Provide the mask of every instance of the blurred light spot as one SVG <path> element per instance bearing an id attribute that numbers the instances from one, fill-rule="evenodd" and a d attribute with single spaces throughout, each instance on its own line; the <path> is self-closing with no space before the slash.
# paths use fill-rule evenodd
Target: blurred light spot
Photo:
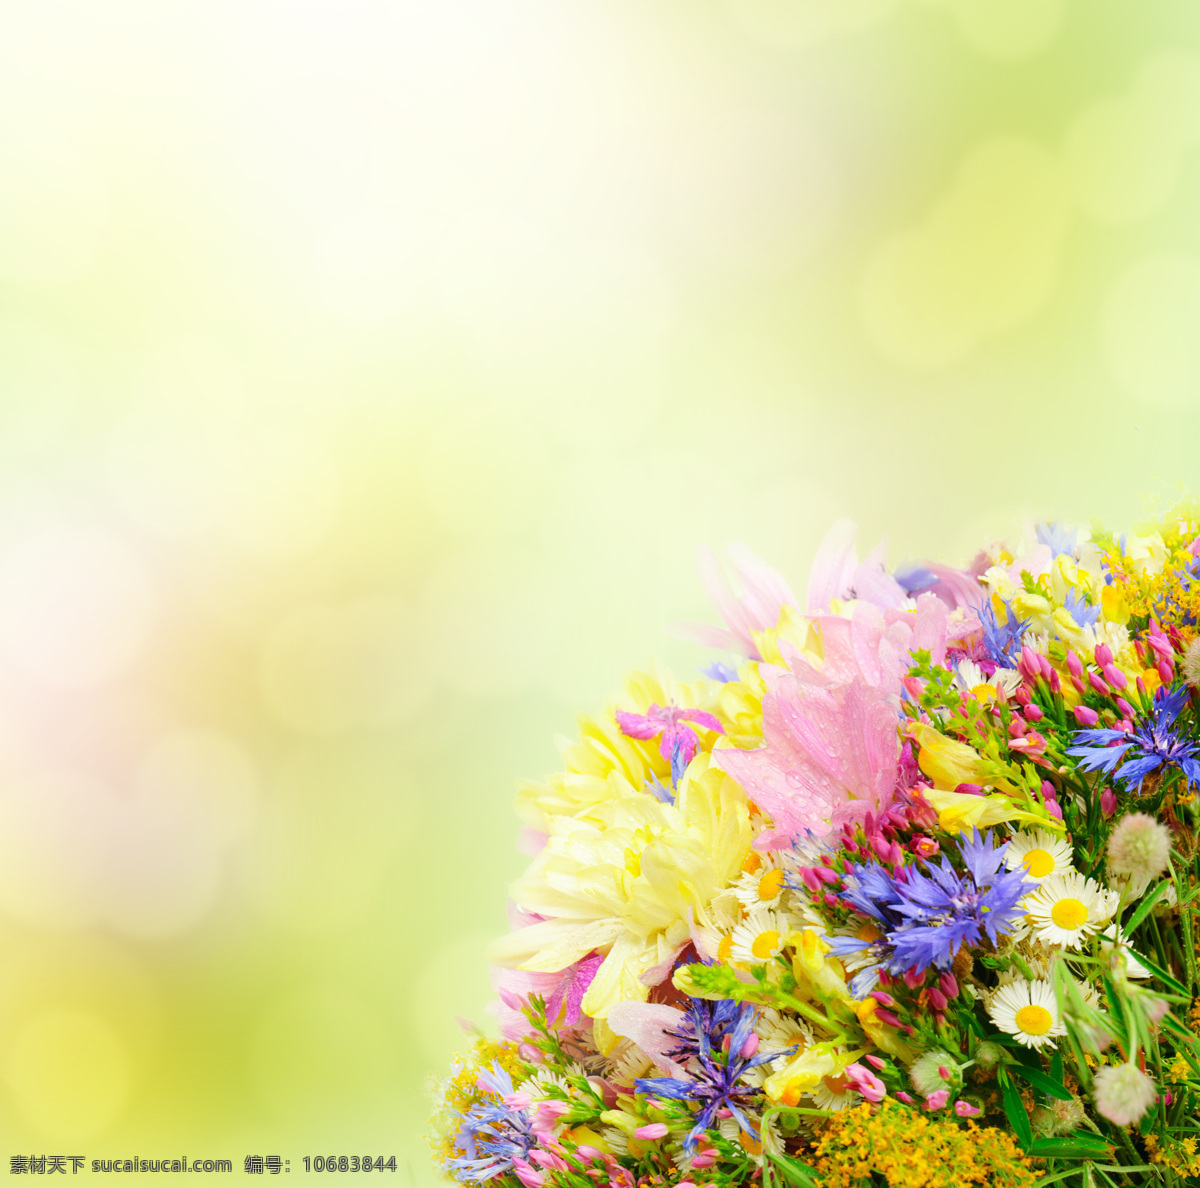
<path id="1" fill-rule="evenodd" d="M 423 669 L 422 631 L 409 608 L 397 601 L 384 598 L 366 598 L 337 606 L 309 607 L 292 613 L 266 636 L 261 651 L 260 681 L 264 699 L 277 719 L 296 730 L 334 732 L 356 728 L 394 725 L 410 717 L 426 701 L 429 680 Z"/>
<path id="2" fill-rule="evenodd" d="M 273 1006 L 250 1041 L 248 1071 L 262 1101 L 290 1123 L 327 1121 L 331 1109 L 353 1111 L 382 1091 L 394 1069 L 395 1041 L 383 1019 L 364 996 L 347 987 L 315 988 L 286 997 Z"/>
<path id="3" fill-rule="evenodd" d="M 1045 150 L 1030 141 L 996 138 L 971 150 L 954 181 L 921 224 L 886 241 L 869 263 L 864 280 L 862 304 L 866 327 L 884 353 L 897 362 L 916 368 L 945 368 L 961 361 L 987 340 L 1013 330 L 1031 318 L 1049 299 L 1058 276 L 1061 249 L 1070 214 L 1067 191 L 1058 165 Z"/>
<path id="4" fill-rule="evenodd" d="M 147 564 L 139 552 L 119 536 L 102 529 L 62 524 L 37 530 L 11 540 L 0 549 L 0 652 L 30 675 L 49 685 L 68 687 L 95 686 L 114 679 L 132 663 L 146 642 L 155 609 L 155 594 Z"/>
<path id="5" fill-rule="evenodd" d="M 400 212 L 394 209 L 357 210 L 336 216 L 318 237 L 316 248 L 315 292 L 323 306 L 349 322 L 370 324 L 397 317 L 409 310 L 418 299 L 426 279 L 427 263 L 421 256 L 420 231 L 417 212 Z"/>
<path id="6" fill-rule="evenodd" d="M 1146 258 L 1136 263 L 1116 286 L 1109 299 L 1103 322 L 1103 356 L 1125 392 L 1152 405 L 1176 409 L 1195 408 L 1200 387 L 1200 340 L 1196 334 L 1200 323 L 1200 260 L 1166 255 Z"/>
<path id="7" fill-rule="evenodd" d="M 406 790 L 393 762 L 378 768 L 350 759 L 341 748 L 325 754 L 298 749 L 288 764 L 271 773 L 269 786 L 274 798 L 261 809 L 253 850 L 246 852 L 242 876 L 252 904 L 269 920 L 299 934 L 327 933 L 354 926 L 373 910 L 396 851 L 405 843 L 414 796 Z"/>
<path id="8" fill-rule="evenodd" d="M 1126 95 L 1089 106 L 1072 124 L 1065 142 L 1066 161 L 1079 204 L 1088 215 L 1101 222 L 1122 223 L 1146 218 L 1161 210 L 1176 192 L 1184 153 L 1200 142 L 1200 57 L 1179 51 L 1158 55 L 1144 65 Z"/>
<path id="9" fill-rule="evenodd" d="M 75 412 L 80 390 L 80 382 L 71 342 L 56 336 L 40 324 L 12 319 L 0 320 L 0 382 L 4 395 L 0 410 L 0 449 L 6 454 L 36 454 L 60 444 Z"/>
<path id="10" fill-rule="evenodd" d="M 790 46 L 807 44 L 846 34 L 860 32 L 883 22 L 898 5 L 899 0 L 721 0 L 730 20 L 747 34 L 764 44 Z"/>
<path id="11" fill-rule="evenodd" d="M 17 1033 L 5 1064 L 5 1078 L 24 1118 L 52 1141 L 81 1142 L 98 1138 L 117 1120 L 128 1098 L 132 1078 L 129 1058 L 120 1038 L 103 1018 L 84 1011 L 54 1011 L 39 1015 Z"/>
<path id="12" fill-rule="evenodd" d="M 36 123 L 26 131 L 17 131 L 11 123 L 0 131 L 0 226 L 5 231 L 0 238 L 0 274 L 11 280 L 46 288 L 68 284 L 83 274 L 103 244 L 106 200 L 102 180 L 80 152 L 66 142 L 36 135 Z"/>
<path id="13" fill-rule="evenodd" d="M 145 399 L 131 409 L 110 438 L 108 478 L 123 508 L 144 527 L 168 537 L 211 536 L 241 552 L 275 559 L 304 553 L 318 543 L 333 525 L 337 506 L 337 478 L 318 429 L 302 423 L 293 404 L 280 411 L 252 395 L 240 365 L 220 343 L 197 335 L 164 341 L 147 359 L 142 379 Z"/>
<path id="14" fill-rule="evenodd" d="M 922 2 L 946 8 L 967 44 L 988 56 L 1002 60 L 1018 60 L 1028 58 L 1048 48 L 1062 28 L 1067 10 L 1067 0 L 1004 0 L 1000 4 L 994 0 L 924 0 Z"/>
<path id="15" fill-rule="evenodd" d="M 176 813 L 197 831 L 209 834 L 220 843 L 228 844 L 241 838 L 253 822 L 256 807 L 257 781 L 253 765 L 244 747 L 231 737 L 217 732 L 198 730 L 177 730 L 162 736 L 147 748 L 137 771 L 136 787 L 141 801 Z"/>
<path id="16" fill-rule="evenodd" d="M 490 1021 L 484 1013 L 484 1008 L 495 996 L 489 981 L 486 962 L 482 957 L 494 937 L 484 932 L 473 932 L 437 950 L 421 964 L 413 981 L 413 999 L 410 1011 L 415 1039 L 433 1068 L 446 1067 L 454 1054 L 468 1049 L 471 1042 L 464 1034 L 456 1018 L 465 1018 L 479 1027 Z"/>

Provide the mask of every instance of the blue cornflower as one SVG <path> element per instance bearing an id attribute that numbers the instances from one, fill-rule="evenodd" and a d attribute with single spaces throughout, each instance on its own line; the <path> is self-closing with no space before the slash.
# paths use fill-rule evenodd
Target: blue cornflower
<path id="1" fill-rule="evenodd" d="M 1029 625 L 1027 620 L 1017 619 L 1010 602 L 1005 602 L 1006 621 L 1003 625 L 999 623 L 989 598 L 985 599 L 978 610 L 982 631 L 982 641 L 989 658 L 998 666 L 1016 668 L 1018 662 L 1024 634 Z"/>
<path id="2" fill-rule="evenodd" d="M 483 1183 L 513 1171 L 515 1157 L 524 1159 L 537 1144 L 528 1110 L 512 1110 L 499 1100 L 515 1091 L 510 1077 L 496 1060 L 490 1070 L 481 1069 L 477 1080 L 496 1097 L 497 1101 L 475 1103 L 463 1116 L 463 1122 L 456 1137 L 457 1144 L 465 1156 L 447 1162 L 446 1168 L 461 1182 Z"/>
<path id="3" fill-rule="evenodd" d="M 1196 758 L 1200 748 L 1176 727 L 1176 721 L 1188 698 L 1188 689 L 1182 685 L 1172 691 L 1160 687 L 1155 693 L 1152 714 L 1130 732 L 1108 728 L 1095 728 L 1076 731 L 1074 736 L 1080 743 L 1067 749 L 1067 753 L 1078 758 L 1084 771 L 1101 771 L 1120 780 L 1127 788 L 1139 788 L 1145 777 L 1165 764 L 1174 764 L 1182 770 L 1190 783 L 1200 783 L 1200 761 Z"/>
<path id="4" fill-rule="evenodd" d="M 737 671 L 735 667 L 719 661 L 714 661 L 701 670 L 703 674 L 713 680 L 725 683 L 737 680 Z"/>
<path id="5" fill-rule="evenodd" d="M 913 865 L 893 874 L 875 862 L 853 866 L 842 898 L 877 922 L 883 939 L 871 942 L 851 937 L 832 938 L 833 953 L 840 956 L 868 950 L 879 959 L 852 979 L 851 992 L 861 999 L 877 981 L 881 968 L 898 977 L 913 968 L 922 973 L 932 966 L 948 970 L 961 944 L 975 945 L 986 932 L 993 944 L 1021 918 L 1018 903 L 1033 886 L 1021 869 L 1009 870 L 1003 864 L 1004 847 L 995 847 L 989 835 L 973 831 L 971 839 L 959 839 L 959 851 L 967 871 L 960 875 L 943 856 L 938 865 L 927 863 L 927 875 Z"/>
<path id="6" fill-rule="evenodd" d="M 1039 544 L 1048 546 L 1055 557 L 1065 554 L 1074 557 L 1078 535 L 1078 529 L 1068 527 L 1060 522 L 1048 523 L 1036 525 L 1036 536 Z"/>
<path id="7" fill-rule="evenodd" d="M 1073 589 L 1068 591 L 1064 599 L 1064 607 L 1070 613 L 1076 624 L 1082 627 L 1093 624 L 1099 620 L 1101 609 L 1099 605 L 1089 604 L 1081 591 Z"/>
<path id="8" fill-rule="evenodd" d="M 752 1006 L 730 1000 L 717 1001 L 693 1000 L 681 1025 L 673 1034 L 682 1041 L 682 1046 L 668 1054 L 674 1059 L 687 1059 L 690 1076 L 684 1077 L 639 1078 L 634 1082 L 637 1091 L 648 1096 L 695 1102 L 701 1107 L 684 1142 L 684 1150 L 690 1154 L 694 1151 L 700 1136 L 713 1125 L 719 1110 L 727 1108 L 741 1129 L 757 1139 L 757 1133 L 742 1108 L 763 1091 L 759 1087 L 738 1083 L 744 1074 L 751 1069 L 770 1062 L 787 1053 L 774 1052 L 743 1057 L 741 1053 L 752 1033 L 755 1012 Z"/>
<path id="9" fill-rule="evenodd" d="M 908 564 L 898 567 L 893 573 L 893 578 L 904 590 L 910 597 L 924 591 L 937 584 L 939 580 L 937 575 L 927 568 L 918 564 Z"/>

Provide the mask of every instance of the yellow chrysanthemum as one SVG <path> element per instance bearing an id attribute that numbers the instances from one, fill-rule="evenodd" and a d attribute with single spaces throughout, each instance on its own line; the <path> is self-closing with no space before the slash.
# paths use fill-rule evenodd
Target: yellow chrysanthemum
<path id="1" fill-rule="evenodd" d="M 738 784 L 699 755 L 680 782 L 674 806 L 641 794 L 599 804 L 592 811 L 598 822 L 553 818 L 549 841 L 526 874 L 512 888 L 513 899 L 524 908 L 547 919 L 497 941 L 489 955 L 494 962 L 531 971 L 552 972 L 566 968 L 594 950 L 607 954 L 582 1002 L 583 1012 L 601 1021 L 619 1000 L 647 1000 L 649 987 L 640 979 L 647 971 L 670 959 L 689 936 L 689 922 L 710 926 L 709 907 L 714 897 L 739 875 L 753 836 L 746 798 Z"/>

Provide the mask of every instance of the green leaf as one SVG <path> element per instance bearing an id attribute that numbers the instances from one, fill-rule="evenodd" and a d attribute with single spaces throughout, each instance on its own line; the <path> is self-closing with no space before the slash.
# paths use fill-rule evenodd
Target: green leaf
<path id="1" fill-rule="evenodd" d="M 1040 1070 L 1015 1064 L 1009 1067 L 1009 1071 L 1014 1075 L 1022 1078 L 1036 1089 L 1045 1094 L 1060 1100 L 1071 1100 L 1072 1094 L 1058 1081 Z"/>
<path id="2" fill-rule="evenodd" d="M 791 1157 L 767 1153 L 767 1157 L 778 1171 L 784 1180 L 795 1188 L 819 1188 L 819 1183 L 812 1170 Z"/>
<path id="3" fill-rule="evenodd" d="M 1007 1118 L 1022 1147 L 1027 1150 L 1032 1140 L 1031 1125 L 1018 1089 L 1002 1068 L 999 1073 L 1004 1109 Z"/>
<path id="4" fill-rule="evenodd" d="M 1089 1160 L 1103 1159 L 1109 1157 L 1113 1149 L 1112 1145 L 1093 1135 L 1078 1132 L 1074 1135 L 1055 1138 L 1041 1138 L 1033 1141 L 1028 1151 L 1031 1155 L 1042 1158 Z"/>
<path id="5" fill-rule="evenodd" d="M 1142 965 L 1156 978 L 1176 993 L 1187 998 L 1188 994 L 1187 989 L 1148 958 L 1138 953 L 1137 958 L 1138 962 Z"/>
<path id="6" fill-rule="evenodd" d="M 1134 912 L 1122 927 L 1122 934 L 1127 937 L 1132 935 L 1135 930 L 1146 917 L 1153 908 L 1158 899 L 1164 894 L 1170 884 L 1170 880 L 1164 879 L 1155 886 L 1153 890 L 1144 895 Z"/>

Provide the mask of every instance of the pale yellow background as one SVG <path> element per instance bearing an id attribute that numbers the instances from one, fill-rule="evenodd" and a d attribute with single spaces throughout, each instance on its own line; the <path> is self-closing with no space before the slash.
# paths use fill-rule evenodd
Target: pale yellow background
<path id="1" fill-rule="evenodd" d="M 554 766 L 553 739 L 653 654 L 691 675 L 704 656 L 663 632 L 672 621 L 709 615 L 692 566 L 697 543 L 743 539 L 802 588 L 814 545 L 839 515 L 858 519 L 866 546 L 887 533 L 892 557 L 965 560 L 984 537 L 1018 533 L 1033 514 L 1129 523 L 1150 496 L 1197 477 L 1200 334 L 1200 7 L 1188 0 L 23 0 L 6 2 L 0 48 L 0 1125 L 3 1152 L 244 1157 L 309 1153 L 396 1153 L 401 1184 L 428 1184 L 422 1079 L 445 1068 L 460 1037 L 453 1016 L 485 1017 L 484 943 L 504 928 L 504 884 L 518 873 L 511 782 Z"/>

